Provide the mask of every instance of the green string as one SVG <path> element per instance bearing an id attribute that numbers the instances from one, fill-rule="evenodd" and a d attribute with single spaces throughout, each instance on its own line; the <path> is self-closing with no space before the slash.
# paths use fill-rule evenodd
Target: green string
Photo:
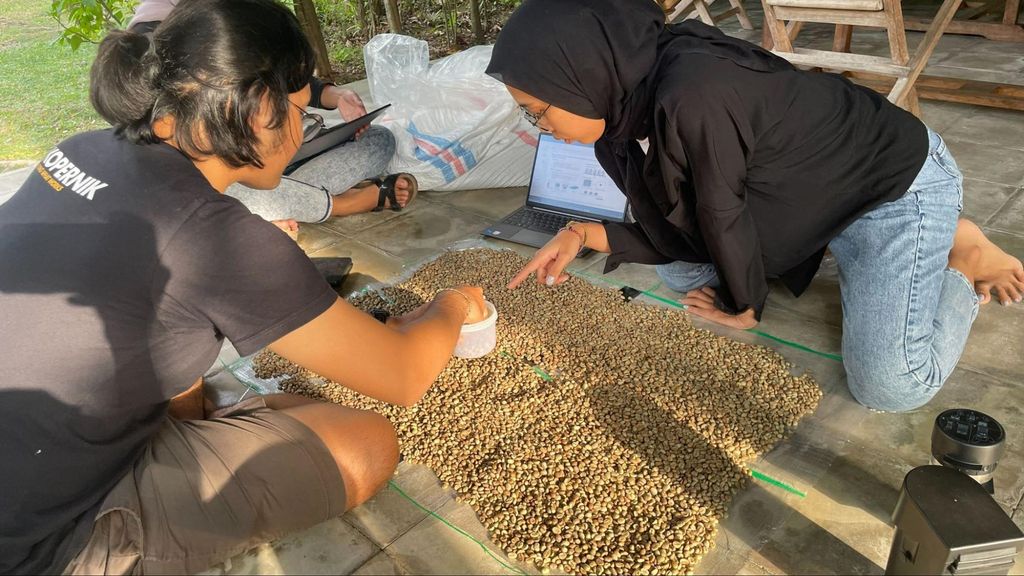
<path id="1" fill-rule="evenodd" d="M 538 366 L 532 366 L 533 371 L 541 377 L 545 381 L 551 382 L 553 379 L 548 373 Z"/>
<path id="2" fill-rule="evenodd" d="M 747 331 L 758 335 L 797 349 L 798 349 L 827 358 L 840 362 L 843 362 L 843 358 L 841 355 L 823 352 L 807 347 L 798 343 L 788 341 L 759 330 L 751 329 Z"/>
<path id="3" fill-rule="evenodd" d="M 478 540 L 468 533 L 447 521 L 446 519 L 425 507 L 407 494 L 395 483 L 389 479 L 388 485 L 402 496 L 418 508 L 456 532 L 475 543 L 493 559 L 503 567 L 508 570 L 521 575 L 527 574 L 518 568 L 510 565 L 504 562 L 489 549 L 485 544 Z"/>
<path id="4" fill-rule="evenodd" d="M 553 377 L 541 367 L 536 365 L 530 365 L 531 369 L 540 377 L 544 380 L 549 382 L 553 381 Z M 517 359 L 504 350 L 500 350 L 500 355 L 514 361 Z M 528 363 L 524 361 L 522 362 L 528 364 Z"/>
<path id="5" fill-rule="evenodd" d="M 773 478 L 765 474 L 752 469 L 750 471 L 752 476 L 756 479 L 760 480 L 794 494 L 799 496 L 802 498 L 806 497 L 806 493 L 799 490 L 782 481 Z"/>
<path id="6" fill-rule="evenodd" d="M 784 339 L 756 329 L 751 329 L 747 331 L 774 341 L 789 347 L 814 354 L 823 357 L 840 362 L 844 361 L 841 355 L 819 351 L 801 344 Z M 679 309 L 686 309 L 686 306 L 674 300 L 657 295 L 651 292 L 659 286 L 660 282 L 652 288 L 641 292 L 640 293 L 654 300 Z M 574 272 L 573 274 L 589 280 L 601 282 L 614 286 L 621 289 L 627 287 L 605 279 L 592 276 L 578 272 Z"/>

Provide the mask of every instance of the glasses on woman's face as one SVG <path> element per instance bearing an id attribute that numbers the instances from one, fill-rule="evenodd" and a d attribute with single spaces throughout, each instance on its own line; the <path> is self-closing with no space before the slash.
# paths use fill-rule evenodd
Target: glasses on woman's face
<path id="1" fill-rule="evenodd" d="M 525 119 L 532 125 L 544 132 L 549 132 L 549 130 L 538 125 L 540 121 L 552 106 L 549 104 L 538 114 L 531 112 L 526 106 L 520 105 L 519 107 Z"/>
<path id="2" fill-rule="evenodd" d="M 301 115 L 302 137 L 302 142 L 307 143 L 313 139 L 326 127 L 323 118 L 318 114 L 309 113 L 304 109 L 290 101 L 289 102 L 299 110 Z"/>

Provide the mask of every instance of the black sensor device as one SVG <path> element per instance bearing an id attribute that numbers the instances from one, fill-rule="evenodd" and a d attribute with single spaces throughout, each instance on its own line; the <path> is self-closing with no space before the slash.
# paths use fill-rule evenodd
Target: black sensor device
<path id="1" fill-rule="evenodd" d="M 625 286 L 620 289 L 620 292 L 627 303 L 631 301 L 642 293 L 641 291 L 634 288 L 627 286 Z"/>
<path id="2" fill-rule="evenodd" d="M 959 408 L 944 411 L 936 418 L 932 436 L 932 455 L 935 462 L 947 467 L 955 469 L 971 477 L 983 485 L 990 493 L 994 493 L 992 478 L 999 459 L 1005 451 L 1005 430 L 994 418 L 976 410 Z"/>
<path id="3" fill-rule="evenodd" d="M 949 467 L 932 465 L 915 468 L 906 475 L 893 516 L 896 531 L 886 570 L 888 576 L 913 575 L 1006 575 L 1014 566 L 1018 552 L 1024 544 L 1024 534 L 985 489 L 971 478 Z"/>

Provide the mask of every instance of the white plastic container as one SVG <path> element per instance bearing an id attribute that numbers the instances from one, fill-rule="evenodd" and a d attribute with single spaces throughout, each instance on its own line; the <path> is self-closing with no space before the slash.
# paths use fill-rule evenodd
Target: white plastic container
<path id="1" fill-rule="evenodd" d="M 498 314 L 493 304 L 487 301 L 488 316 L 480 322 L 464 325 L 461 330 L 460 337 L 453 352 L 456 357 L 466 359 L 480 358 L 493 351 L 496 346 L 496 323 Z"/>

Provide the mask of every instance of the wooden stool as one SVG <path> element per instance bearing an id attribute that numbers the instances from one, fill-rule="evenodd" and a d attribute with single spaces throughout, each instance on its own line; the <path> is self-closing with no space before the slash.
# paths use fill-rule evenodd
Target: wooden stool
<path id="1" fill-rule="evenodd" d="M 703 23 L 714 26 L 722 20 L 735 15 L 744 29 L 752 30 L 753 26 L 742 4 L 742 0 L 729 0 L 731 8 L 717 15 L 712 14 L 709 7 L 716 0 L 661 0 L 660 4 L 666 15 L 666 22 L 670 23 L 682 18 L 697 16 Z"/>
<path id="2" fill-rule="evenodd" d="M 762 0 L 765 14 L 765 30 L 771 41 L 765 43 L 777 54 L 800 66 L 854 73 L 864 73 L 894 77 L 896 81 L 888 95 L 889 101 L 920 116 L 918 100 L 914 85 L 959 5 L 962 0 L 945 0 L 921 44 L 912 58 L 908 51 L 900 0 Z M 886 28 L 890 47 L 890 58 L 854 54 L 849 53 L 853 26 Z M 794 47 L 792 42 L 803 22 L 835 24 L 836 28 L 832 50 L 816 50 Z"/>

